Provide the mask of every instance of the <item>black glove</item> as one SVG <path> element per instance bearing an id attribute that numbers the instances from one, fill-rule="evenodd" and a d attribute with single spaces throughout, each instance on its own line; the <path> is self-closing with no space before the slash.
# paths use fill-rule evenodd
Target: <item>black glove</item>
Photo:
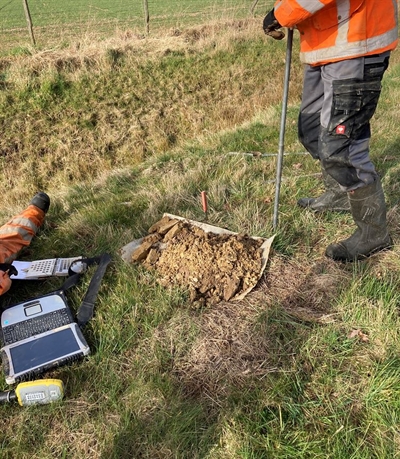
<path id="1" fill-rule="evenodd" d="M 274 9 L 272 9 L 265 17 L 263 21 L 263 29 L 265 34 L 272 37 L 273 38 L 279 40 L 283 39 L 285 35 L 282 31 L 278 30 L 282 27 L 279 23 L 274 14 Z"/>
<path id="2" fill-rule="evenodd" d="M 12 264 L 8 263 L 0 263 L 0 271 L 8 272 L 9 276 L 14 275 L 18 275 L 18 271 L 17 270 Z"/>

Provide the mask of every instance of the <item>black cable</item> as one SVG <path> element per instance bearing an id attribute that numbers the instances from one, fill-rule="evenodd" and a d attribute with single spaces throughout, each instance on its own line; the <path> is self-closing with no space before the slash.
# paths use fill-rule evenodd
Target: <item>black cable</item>
<path id="1" fill-rule="evenodd" d="M 6 391 L 0 392 L 0 403 L 3 404 L 11 402 L 16 400 L 17 398 L 17 396 L 14 390 L 10 390 L 12 391 Z"/>

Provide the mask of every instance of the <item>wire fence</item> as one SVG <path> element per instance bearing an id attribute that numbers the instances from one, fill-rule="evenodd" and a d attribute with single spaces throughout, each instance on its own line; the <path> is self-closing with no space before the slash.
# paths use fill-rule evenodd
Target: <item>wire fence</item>
<path id="1" fill-rule="evenodd" d="M 216 20 L 229 19 L 240 19 L 264 13 L 267 9 L 273 5 L 273 0 L 225 0 L 221 1 L 211 0 L 0 0 L 0 50 L 12 47 L 23 46 L 30 42 L 35 45 L 35 41 L 44 46 L 62 42 L 87 35 L 93 35 L 100 39 L 105 37 L 117 31 L 129 30 L 136 34 L 151 34 L 166 28 L 182 28 Z"/>

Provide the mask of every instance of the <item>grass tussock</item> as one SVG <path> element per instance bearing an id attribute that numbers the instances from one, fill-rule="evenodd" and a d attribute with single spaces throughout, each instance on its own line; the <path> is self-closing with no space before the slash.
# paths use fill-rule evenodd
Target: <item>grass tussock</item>
<path id="1" fill-rule="evenodd" d="M 322 192 L 319 168 L 309 156 L 303 155 L 295 132 L 301 82 L 301 68 L 294 57 L 288 114 L 278 226 L 269 263 L 257 287 L 241 301 L 194 309 L 185 290 L 160 287 L 155 273 L 122 261 L 118 254 L 123 245 L 146 234 L 149 227 L 166 212 L 253 235 L 271 237 L 277 158 L 247 153 L 273 154 L 277 151 L 284 65 L 285 42 L 273 42 L 260 35 L 259 21 L 212 23 L 189 30 L 175 30 L 155 40 L 123 35 L 102 44 L 82 43 L 63 49 L 2 58 L 0 65 L 0 138 L 4 219 L 20 208 L 39 187 L 51 193 L 52 203 L 45 225 L 23 256 L 27 259 L 110 252 L 114 259 L 104 278 L 96 305 L 96 315 L 84 331 L 93 353 L 83 362 L 55 370 L 48 376 L 63 379 L 67 397 L 59 404 L 28 409 L 9 405 L 0 406 L 1 458 L 64 458 L 260 459 L 336 459 L 395 458 L 400 456 L 398 422 L 400 416 L 399 315 L 400 286 L 399 263 L 400 215 L 397 154 L 400 122 L 397 106 L 400 65 L 396 51 L 384 80 L 381 102 L 372 124 L 371 155 L 381 175 L 388 205 L 388 225 L 394 241 L 393 250 L 374 255 L 368 261 L 341 265 L 324 258 L 325 245 L 354 232 L 351 216 L 334 214 L 315 215 L 296 206 L 298 197 Z M 14 283 L 12 292 L 2 297 L 3 306 L 59 287 L 59 278 L 37 283 Z M 74 310 L 78 307 L 91 276 L 67 295 Z M 208 215 L 201 210 L 200 191 L 208 191 Z"/>

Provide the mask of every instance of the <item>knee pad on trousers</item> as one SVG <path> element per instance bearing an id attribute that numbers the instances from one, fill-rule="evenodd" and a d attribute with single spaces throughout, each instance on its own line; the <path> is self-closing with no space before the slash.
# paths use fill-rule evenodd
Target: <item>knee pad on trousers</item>
<path id="1" fill-rule="evenodd" d="M 300 113 L 298 119 L 298 137 L 300 142 L 311 155 L 315 159 L 320 159 L 319 150 L 320 119 L 320 113 Z"/>
<path id="2" fill-rule="evenodd" d="M 322 167 L 325 169 L 326 173 L 332 177 L 335 180 L 342 186 L 346 188 L 350 188 L 353 187 L 360 182 L 356 169 L 354 167 L 342 165 L 342 166 L 336 163 L 332 163 L 328 161 L 322 160 L 321 163 Z"/>

